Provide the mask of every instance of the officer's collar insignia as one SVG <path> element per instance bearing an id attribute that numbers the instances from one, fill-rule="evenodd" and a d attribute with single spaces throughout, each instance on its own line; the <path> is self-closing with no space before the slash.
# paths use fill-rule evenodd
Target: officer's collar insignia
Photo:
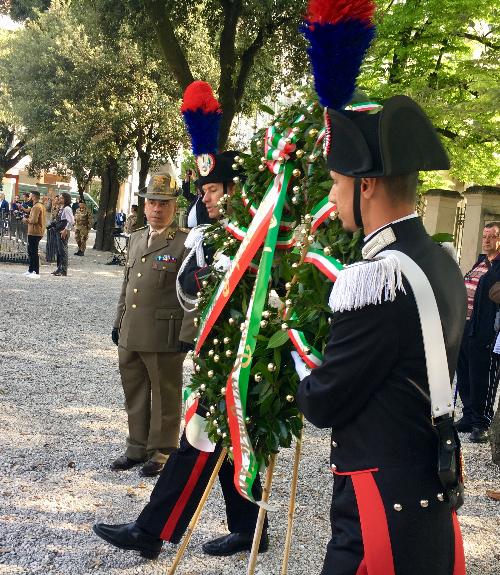
<path id="1" fill-rule="evenodd" d="M 215 156 L 212 154 L 202 154 L 196 157 L 196 162 L 198 170 L 200 175 L 204 177 L 208 176 L 215 168 Z"/>
<path id="2" fill-rule="evenodd" d="M 159 255 L 155 257 L 156 261 L 163 262 L 177 262 L 177 258 L 169 254 L 165 254 L 163 255 Z"/>
<path id="3" fill-rule="evenodd" d="M 382 250 L 396 241 L 396 237 L 392 228 L 389 226 L 377 233 L 368 241 L 366 243 L 362 249 L 362 253 L 363 259 L 368 260 L 373 258 Z"/>

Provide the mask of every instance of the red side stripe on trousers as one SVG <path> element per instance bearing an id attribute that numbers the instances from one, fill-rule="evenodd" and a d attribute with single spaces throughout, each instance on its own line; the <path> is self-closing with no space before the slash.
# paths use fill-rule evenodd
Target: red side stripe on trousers
<path id="1" fill-rule="evenodd" d="M 365 571 L 359 571 L 371 575 L 395 575 L 392 550 L 385 510 L 379 491 L 371 471 L 352 473 L 351 476 L 358 506 L 364 550 Z"/>
<path id="2" fill-rule="evenodd" d="M 366 568 L 366 564 L 364 558 L 363 558 L 357 570 L 355 575 L 368 575 L 368 573 Z"/>
<path id="3" fill-rule="evenodd" d="M 452 516 L 454 532 L 455 549 L 454 558 L 454 568 L 453 575 L 466 575 L 465 561 L 462 537 L 460 527 L 458 520 L 457 515 L 455 511 L 453 511 Z"/>
<path id="4" fill-rule="evenodd" d="M 159 537 L 165 541 L 169 541 L 186 506 L 198 481 L 211 453 L 200 451 L 187 482 L 168 519 Z"/>

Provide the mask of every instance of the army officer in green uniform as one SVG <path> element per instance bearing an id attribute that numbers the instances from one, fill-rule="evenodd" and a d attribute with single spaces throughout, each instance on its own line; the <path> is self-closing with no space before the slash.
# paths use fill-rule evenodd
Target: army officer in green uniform
<path id="1" fill-rule="evenodd" d="M 152 176 L 146 191 L 139 193 L 145 200 L 145 214 L 149 225 L 131 233 L 124 279 L 112 333 L 113 341 L 118 345 L 119 365 L 124 392 L 129 431 L 125 453 L 114 461 L 110 467 L 114 470 L 125 470 L 142 463 L 141 474 L 147 476 L 157 475 L 162 469 L 169 453 L 177 448 L 181 413 L 182 366 L 185 354 L 180 352 L 179 335 L 183 319 L 183 311 L 178 302 L 176 292 L 176 276 L 182 262 L 186 232 L 176 227 L 174 220 L 176 209 L 175 182 L 169 173 L 160 173 Z"/>

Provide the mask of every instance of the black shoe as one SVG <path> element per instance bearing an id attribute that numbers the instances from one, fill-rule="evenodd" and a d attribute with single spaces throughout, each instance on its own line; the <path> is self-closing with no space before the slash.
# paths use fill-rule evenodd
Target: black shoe
<path id="1" fill-rule="evenodd" d="M 111 467 L 110 465 L 111 470 L 117 471 L 121 471 L 130 469 L 142 463 L 142 461 L 131 459 L 124 455 L 122 455 L 112 462 Z"/>
<path id="2" fill-rule="evenodd" d="M 465 433 L 468 432 L 468 433 L 472 432 L 472 425 L 466 420 L 463 417 L 454 423 L 457 432 Z"/>
<path id="3" fill-rule="evenodd" d="M 102 523 L 98 523 L 93 526 L 94 533 L 107 542 L 116 547 L 121 549 L 139 551 L 141 556 L 150 559 L 156 559 L 160 553 L 163 544 L 162 540 L 150 535 L 138 526 L 132 521 L 131 523 L 118 525 L 107 525 Z"/>
<path id="4" fill-rule="evenodd" d="M 81 254 L 80 250 L 79 250 L 73 254 L 76 256 L 80 256 Z"/>
<path id="5" fill-rule="evenodd" d="M 483 429 L 476 428 L 472 428 L 472 432 L 469 437 L 469 441 L 473 443 L 487 443 L 489 440 L 489 438 L 487 430 Z"/>
<path id="6" fill-rule="evenodd" d="M 206 542 L 202 547 L 205 554 L 216 556 L 229 556 L 241 551 L 250 551 L 252 547 L 253 537 L 253 533 L 229 533 L 231 534 Z M 269 545 L 269 541 L 267 532 L 263 532 L 258 553 L 267 552 Z"/>
<path id="7" fill-rule="evenodd" d="M 153 477 L 159 475 L 163 469 L 165 464 L 150 459 L 144 464 L 139 472 L 140 475 L 146 477 Z"/>
<path id="8" fill-rule="evenodd" d="M 52 275 L 57 276 L 65 277 L 67 276 L 67 272 L 59 270 L 59 271 L 54 272 Z"/>
<path id="9" fill-rule="evenodd" d="M 59 275 L 60 271 L 59 269 L 54 270 L 56 271 L 51 272 L 51 275 Z"/>

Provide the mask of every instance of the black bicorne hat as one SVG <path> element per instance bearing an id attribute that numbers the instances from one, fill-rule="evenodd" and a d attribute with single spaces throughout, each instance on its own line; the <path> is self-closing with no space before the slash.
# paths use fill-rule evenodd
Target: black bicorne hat
<path id="1" fill-rule="evenodd" d="M 213 162 L 213 166 L 210 166 L 210 171 L 208 171 L 207 175 L 200 175 L 197 182 L 199 187 L 209 183 L 232 183 L 236 177 L 243 179 L 243 174 L 239 166 L 236 169 L 232 166 L 236 163 L 235 158 L 240 154 L 236 151 L 228 151 L 212 155 L 211 156 L 209 161 Z"/>
<path id="2" fill-rule="evenodd" d="M 343 110 L 339 111 L 328 109 L 325 114 L 327 133 L 326 139 L 328 143 L 326 148 L 327 162 L 329 169 L 341 174 L 358 178 L 402 175 L 420 171 L 447 170 L 450 166 L 449 158 L 431 122 L 422 110 L 411 98 L 404 96 L 396 96 L 389 99 L 380 110 L 361 111 Z"/>

